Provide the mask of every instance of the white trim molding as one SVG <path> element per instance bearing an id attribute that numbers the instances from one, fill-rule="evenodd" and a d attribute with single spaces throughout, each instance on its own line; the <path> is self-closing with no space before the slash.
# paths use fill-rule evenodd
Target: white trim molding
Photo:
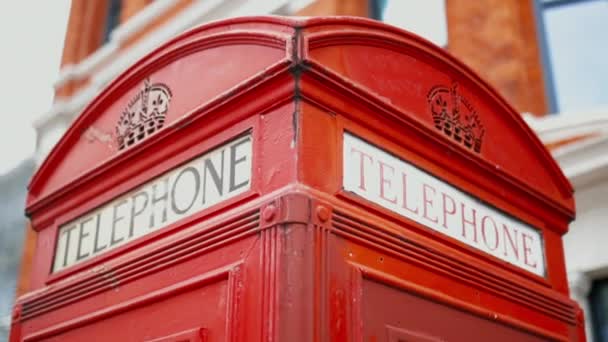
<path id="1" fill-rule="evenodd" d="M 107 63 L 119 50 L 121 44 L 139 32 L 149 24 L 175 6 L 176 1 L 172 0 L 157 0 L 147 6 L 127 21 L 112 31 L 109 42 L 93 53 L 76 65 L 67 65 L 63 67 L 57 80 L 54 85 L 57 88 L 72 80 L 76 80 L 83 79 L 95 72 L 103 65 Z"/>
<path id="2" fill-rule="evenodd" d="M 50 110 L 35 121 L 33 125 L 38 135 L 36 159 L 40 163 L 53 146 L 45 146 L 49 143 L 55 144 L 57 139 L 55 131 L 58 125 L 67 127 L 78 114 L 107 84 L 139 59 L 173 37 L 199 24 L 226 18 L 251 15 L 291 14 L 307 6 L 314 0 L 266 0 L 262 2 L 254 0 L 196 0 L 189 6 L 185 8 L 168 21 L 127 48 L 121 49 L 121 45 L 176 5 L 175 0 L 156 0 L 113 31 L 109 42 L 78 64 L 64 66 L 55 84 L 56 89 L 71 80 L 89 79 L 88 84 L 69 97 L 57 99 Z M 44 138 L 52 130 L 53 139 Z"/>
<path id="3" fill-rule="evenodd" d="M 608 136 L 601 136 L 603 137 L 586 140 L 572 146 L 567 146 L 555 151 L 554 156 L 560 165 L 564 173 L 576 188 L 584 187 L 603 180 L 608 179 Z"/>
<path id="4" fill-rule="evenodd" d="M 572 271 L 568 273 L 568 282 L 571 294 L 573 298 L 584 298 L 586 302 L 588 296 L 591 289 L 592 281 L 588 275 L 584 272 L 578 271 Z"/>
<path id="5" fill-rule="evenodd" d="M 544 143 L 548 144 L 573 137 L 590 134 L 596 132 L 603 132 L 608 133 L 608 108 L 604 108 L 586 112 L 582 111 L 578 113 L 558 114 L 553 114 L 542 117 L 535 117 L 527 113 L 523 114 L 524 119 Z"/>
<path id="6" fill-rule="evenodd" d="M 587 113 L 551 115 L 537 119 L 524 113 L 524 117 L 545 145 L 564 142 L 563 146 L 556 146 L 551 152 L 558 163 L 575 188 L 580 188 L 608 178 L 608 108 Z"/>
<path id="7" fill-rule="evenodd" d="M 196 0 L 192 5 L 174 18 L 165 28 L 161 28 L 150 35 L 165 39 L 161 40 L 152 39 L 152 47 L 156 47 L 166 39 L 181 32 L 197 24 L 208 21 L 237 16 L 268 14 L 291 14 L 309 5 L 314 0 L 267 0 L 263 2 L 248 0 Z M 158 0 L 153 2 L 124 23 L 112 31 L 109 42 L 76 65 L 70 64 L 63 67 L 58 78 L 54 84 L 55 88 L 62 87 L 67 81 L 83 79 L 98 71 L 104 65 L 109 63 L 118 54 L 122 44 L 140 32 L 152 22 L 173 8 L 177 2 L 173 0 Z"/>

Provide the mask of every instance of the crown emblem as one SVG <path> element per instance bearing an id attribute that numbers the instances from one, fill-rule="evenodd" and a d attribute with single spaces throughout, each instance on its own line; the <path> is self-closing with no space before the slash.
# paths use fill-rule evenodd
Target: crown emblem
<path id="1" fill-rule="evenodd" d="M 482 142 L 485 133 L 485 129 L 477 113 L 471 104 L 463 97 L 458 92 L 458 86 L 455 82 L 451 87 L 441 86 L 435 86 L 428 93 L 427 98 L 435 127 L 457 142 L 478 153 L 481 151 Z"/>
<path id="2" fill-rule="evenodd" d="M 172 95 L 171 91 L 167 85 L 160 83 L 150 84 L 148 77 L 144 82 L 143 88 L 131 99 L 126 107 L 121 114 L 118 122 L 116 126 L 116 135 L 119 151 L 138 142 L 163 127 Z"/>

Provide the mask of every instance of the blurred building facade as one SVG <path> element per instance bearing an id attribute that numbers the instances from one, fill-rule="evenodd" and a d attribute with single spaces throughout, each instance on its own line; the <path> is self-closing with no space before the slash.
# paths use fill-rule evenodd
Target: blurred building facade
<path id="1" fill-rule="evenodd" d="M 30 158 L 25 160 L 9 172 L 0 177 L 0 218 L 0 263 L 0 316 L 0 341 L 7 341 L 10 324 L 10 315 L 15 297 L 18 268 L 20 263 L 21 251 L 21 245 L 25 232 L 23 228 L 26 224 L 27 220 L 22 211 L 14 208 L 23 208 L 26 197 L 26 185 L 34 172 L 35 166 L 34 160 Z"/>
<path id="2" fill-rule="evenodd" d="M 550 51 L 561 47 L 559 32 L 552 36 L 552 25 L 559 28 L 559 21 L 554 20 L 566 11 L 580 11 L 580 6 L 601 6 L 591 9 L 594 14 L 600 13 L 599 30 L 608 20 L 608 1 L 601 0 L 297 0 L 72 0 L 60 74 L 55 84 L 55 100 L 52 108 L 35 123 L 38 137 L 35 159 L 37 164 L 42 161 L 81 110 L 114 78 L 143 56 L 172 37 L 196 25 L 224 18 L 248 15 L 350 15 L 374 18 L 414 32 L 442 46 L 477 72 L 498 90 L 528 121 L 551 151 L 575 186 L 578 216 L 565 240 L 568 267 L 572 294 L 586 311 L 588 320 L 588 335 L 595 334 L 598 341 L 608 341 L 608 273 L 608 254 L 601 241 L 608 241 L 608 231 L 602 225 L 608 218 L 608 110 L 578 109 L 579 102 L 594 108 L 608 104 L 600 95 L 608 93 L 608 70 L 602 81 L 602 70 L 593 72 L 590 77 L 599 77 L 591 99 L 573 100 L 561 83 L 571 71 L 558 70 L 557 66 L 569 64 L 553 59 L 562 52 Z M 34 249 L 35 232 L 27 227 L 17 294 L 23 294 L 28 288 L 30 258 Z M 573 114 L 547 114 L 563 111 L 565 107 Z M 596 62 L 595 51 L 591 51 L 589 58 Z"/>

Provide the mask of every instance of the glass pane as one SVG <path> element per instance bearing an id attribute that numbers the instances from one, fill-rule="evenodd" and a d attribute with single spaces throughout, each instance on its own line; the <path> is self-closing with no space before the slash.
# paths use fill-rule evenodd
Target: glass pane
<path id="1" fill-rule="evenodd" d="M 608 1 L 602 0 L 595 0 L 570 3 L 544 10 L 544 17 L 555 86 L 557 101 L 560 112 L 574 112 L 586 109 L 608 106 L 608 40 L 606 36 L 608 29 Z"/>
<path id="2" fill-rule="evenodd" d="M 608 342 L 608 279 L 602 279 L 604 280 L 594 281 L 589 298 L 591 306 L 591 317 L 594 329 L 595 340 L 599 342 Z"/>

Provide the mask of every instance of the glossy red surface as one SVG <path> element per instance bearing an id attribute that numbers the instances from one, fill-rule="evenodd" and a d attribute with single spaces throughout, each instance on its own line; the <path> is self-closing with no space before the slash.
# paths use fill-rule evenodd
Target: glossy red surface
<path id="1" fill-rule="evenodd" d="M 581 310 L 568 296 L 562 240 L 575 213 L 571 187 L 552 158 L 521 118 L 493 89 L 443 50 L 411 34 L 373 21 L 355 18 L 308 18 L 252 17 L 217 22 L 191 30 L 157 49 L 117 78 L 81 114 L 32 179 L 26 209 L 38 234 L 31 292 L 17 300 L 10 341 L 309 341 L 313 340 L 358 341 L 463 341 L 495 339 L 505 341 L 585 341 Z M 356 135 L 542 232 L 547 274 L 543 277 L 527 272 L 343 190 L 342 149 L 344 131 Z M 253 170 L 251 187 L 247 192 L 180 220 L 164 228 L 57 273 L 50 273 L 59 227 L 159 175 L 248 131 L 253 137 Z M 118 151 L 114 129 L 120 115 L 146 79 L 170 86 L 172 96 L 164 127 L 140 142 Z M 428 97 L 434 86 L 454 87 L 467 102 L 468 115 L 476 114 L 486 130 L 478 152 L 435 128 Z"/>

